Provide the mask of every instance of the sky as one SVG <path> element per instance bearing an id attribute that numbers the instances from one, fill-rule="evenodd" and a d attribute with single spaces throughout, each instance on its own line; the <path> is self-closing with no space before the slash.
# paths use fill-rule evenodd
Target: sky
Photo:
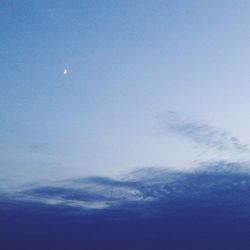
<path id="1" fill-rule="evenodd" d="M 101 176 L 116 176 L 124 174 L 134 169 L 156 166 L 173 169 L 188 169 L 205 162 L 215 161 L 244 162 L 249 161 L 250 121 L 249 107 L 250 103 L 250 29 L 250 2 L 241 0 L 235 1 L 111 1 L 47 1 L 26 0 L 20 1 L 5 0 L 0 3 L 1 40 L 0 51 L 0 155 L 1 187 L 47 180 L 56 180 L 96 175 Z"/>

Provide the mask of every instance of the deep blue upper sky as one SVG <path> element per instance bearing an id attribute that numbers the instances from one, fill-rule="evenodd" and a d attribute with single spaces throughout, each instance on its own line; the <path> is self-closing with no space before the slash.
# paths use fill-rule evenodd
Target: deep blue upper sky
<path id="1" fill-rule="evenodd" d="M 247 144 L 250 139 L 249 129 L 250 117 L 248 113 L 250 86 L 249 68 L 250 38 L 250 3 L 246 1 L 67 1 L 33 1 L 29 0 L 17 1 L 6 0 L 1 2 L 0 13 L 1 32 L 0 61 L 0 155 L 1 185 L 10 185 L 40 180 L 57 179 L 93 175 L 107 175 L 112 176 L 126 172 L 136 167 L 155 166 L 182 168 L 193 166 L 194 162 L 216 160 L 246 160 Z M 63 75 L 65 68 L 68 73 Z"/>

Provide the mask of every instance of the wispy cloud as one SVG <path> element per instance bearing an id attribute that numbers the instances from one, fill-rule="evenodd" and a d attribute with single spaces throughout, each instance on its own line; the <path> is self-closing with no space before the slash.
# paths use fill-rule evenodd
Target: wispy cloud
<path id="1" fill-rule="evenodd" d="M 36 142 L 34 143 L 32 143 L 28 145 L 28 148 L 31 152 L 38 153 L 44 152 L 49 153 L 50 145 L 48 143 Z"/>
<path id="2" fill-rule="evenodd" d="M 165 129 L 183 136 L 191 140 L 196 143 L 201 144 L 213 149 L 220 151 L 228 150 L 240 152 L 242 153 L 249 152 L 249 145 L 241 143 L 238 138 L 237 138 L 228 132 L 219 129 L 215 127 L 196 120 L 185 117 L 175 112 L 169 112 L 164 118 L 164 129 Z"/>

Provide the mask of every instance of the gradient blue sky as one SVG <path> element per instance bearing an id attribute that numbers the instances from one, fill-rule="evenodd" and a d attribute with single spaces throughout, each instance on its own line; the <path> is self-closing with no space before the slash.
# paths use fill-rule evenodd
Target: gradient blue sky
<path id="1" fill-rule="evenodd" d="M 250 116 L 249 112 L 250 100 L 250 1 L 91 1 L 34 1 L 29 0 L 17 1 L 6 0 L 0 3 L 1 40 L 0 53 L 1 57 L 0 64 L 0 159 L 1 185 L 12 185 L 41 180 L 48 180 L 93 175 L 115 176 L 129 171 L 134 168 L 153 166 L 180 168 L 192 167 L 200 161 L 224 160 L 235 161 L 249 160 L 248 143 L 250 139 Z M 63 74 L 65 67 L 69 74 Z"/>

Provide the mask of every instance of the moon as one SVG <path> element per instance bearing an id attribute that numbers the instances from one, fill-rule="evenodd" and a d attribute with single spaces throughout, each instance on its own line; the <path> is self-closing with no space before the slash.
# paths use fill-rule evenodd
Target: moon
<path id="1" fill-rule="evenodd" d="M 68 74 L 68 70 L 66 69 L 65 68 L 63 74 L 66 75 Z"/>

